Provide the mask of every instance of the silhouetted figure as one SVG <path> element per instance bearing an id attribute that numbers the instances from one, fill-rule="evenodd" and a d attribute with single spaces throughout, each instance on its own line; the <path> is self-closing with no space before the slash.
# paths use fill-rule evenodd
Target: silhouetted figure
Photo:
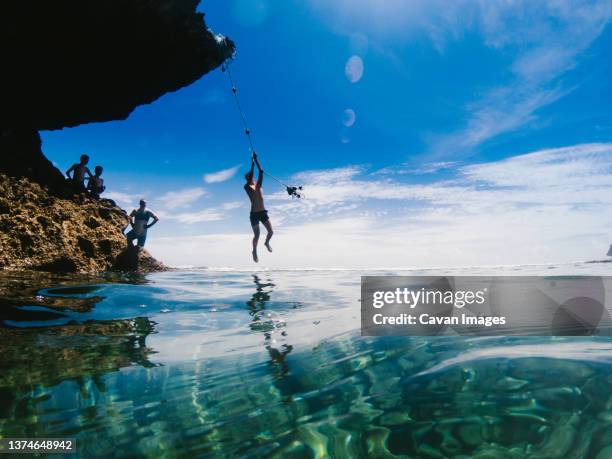
<path id="1" fill-rule="evenodd" d="M 103 170 L 102 166 L 95 166 L 94 173 L 95 175 L 89 177 L 87 188 L 92 196 L 98 199 L 100 198 L 100 194 L 105 191 L 104 181 L 101 177 Z"/>
<path id="2" fill-rule="evenodd" d="M 66 175 L 74 189 L 81 191 L 86 191 L 85 180 L 86 173 L 91 179 L 92 175 L 87 165 L 89 161 L 89 157 L 86 153 L 80 156 L 80 162 L 74 164 L 66 171 Z M 70 174 L 72 171 L 72 177 Z"/>
<path id="3" fill-rule="evenodd" d="M 130 224 L 132 228 L 126 235 L 127 238 L 128 248 L 132 248 L 134 239 L 137 239 L 137 247 L 140 248 L 144 247 L 146 240 L 148 229 L 159 221 L 159 218 L 152 212 L 146 208 L 146 201 L 142 198 L 139 203 L 139 208 L 132 211 L 129 216 Z M 148 224 L 149 219 L 153 219 L 152 223 Z"/>
<path id="4" fill-rule="evenodd" d="M 250 221 L 254 235 L 252 242 L 253 247 L 252 251 L 253 261 L 258 262 L 257 248 L 260 232 L 259 223 L 261 222 L 267 230 L 267 235 L 264 243 L 269 252 L 273 252 L 269 243 L 273 233 L 273 229 L 266 210 L 264 204 L 262 185 L 264 172 L 258 160 L 256 152 L 253 152 L 252 161 L 250 170 L 245 176 L 246 182 L 244 188 L 251 202 Z M 258 179 L 256 183 L 254 181 L 254 166 L 257 165 L 258 171 Z"/>

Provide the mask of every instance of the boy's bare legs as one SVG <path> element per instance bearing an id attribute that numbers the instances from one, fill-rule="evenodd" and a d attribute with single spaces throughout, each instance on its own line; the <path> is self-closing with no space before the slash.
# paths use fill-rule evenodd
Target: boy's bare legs
<path id="1" fill-rule="evenodd" d="M 253 250 L 252 249 L 252 254 L 254 262 L 258 262 L 257 249 L 258 242 L 260 233 L 259 224 L 252 226 L 253 231 L 254 235 L 252 242 Z"/>
<path id="2" fill-rule="evenodd" d="M 269 243 L 273 235 L 273 231 L 272 226 L 270 220 L 265 221 L 263 224 L 267 231 L 267 234 L 266 239 L 264 244 L 270 253 L 273 251 Z"/>

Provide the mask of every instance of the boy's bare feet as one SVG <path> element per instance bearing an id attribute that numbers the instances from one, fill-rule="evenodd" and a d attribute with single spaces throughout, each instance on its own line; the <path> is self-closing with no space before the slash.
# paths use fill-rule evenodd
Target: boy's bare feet
<path id="1" fill-rule="evenodd" d="M 258 258 L 257 251 L 254 249 L 252 252 L 253 259 L 256 263 L 258 262 Z"/>
<path id="2" fill-rule="evenodd" d="M 273 252 L 272 248 L 269 243 L 270 242 L 266 243 L 265 244 L 265 245 L 267 249 L 269 252 Z"/>

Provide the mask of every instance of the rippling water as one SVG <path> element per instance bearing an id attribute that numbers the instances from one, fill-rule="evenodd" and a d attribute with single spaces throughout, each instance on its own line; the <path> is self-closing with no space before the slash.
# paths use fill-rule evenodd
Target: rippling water
<path id="1" fill-rule="evenodd" d="M 76 437 L 79 457 L 338 457 L 405 457 L 612 458 L 612 338 L 455 338 L 361 338 L 359 334 L 359 271 L 292 271 L 248 272 L 193 270 L 138 276 L 69 277 L 5 273 L 0 276 L 0 435 L 4 437 Z M 536 266 L 407 271 L 401 274 L 612 274 L 612 264 L 578 264 L 562 266 Z"/>

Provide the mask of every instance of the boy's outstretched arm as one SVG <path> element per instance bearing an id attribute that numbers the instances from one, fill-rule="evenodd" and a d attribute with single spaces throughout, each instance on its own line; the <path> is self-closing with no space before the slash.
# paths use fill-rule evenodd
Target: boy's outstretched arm
<path id="1" fill-rule="evenodd" d="M 255 164 L 254 162 L 254 158 L 252 157 L 251 165 L 249 173 L 248 172 L 249 177 L 249 181 L 252 180 L 253 176 L 254 168 Z"/>
<path id="2" fill-rule="evenodd" d="M 253 159 L 258 169 L 258 173 L 257 188 L 261 188 L 263 181 L 263 170 L 260 164 L 256 153 L 253 153 Z"/>
<path id="3" fill-rule="evenodd" d="M 75 165 L 73 165 L 66 171 L 66 175 L 69 179 L 73 178 L 70 176 L 70 172 L 74 171 L 75 167 Z"/>

